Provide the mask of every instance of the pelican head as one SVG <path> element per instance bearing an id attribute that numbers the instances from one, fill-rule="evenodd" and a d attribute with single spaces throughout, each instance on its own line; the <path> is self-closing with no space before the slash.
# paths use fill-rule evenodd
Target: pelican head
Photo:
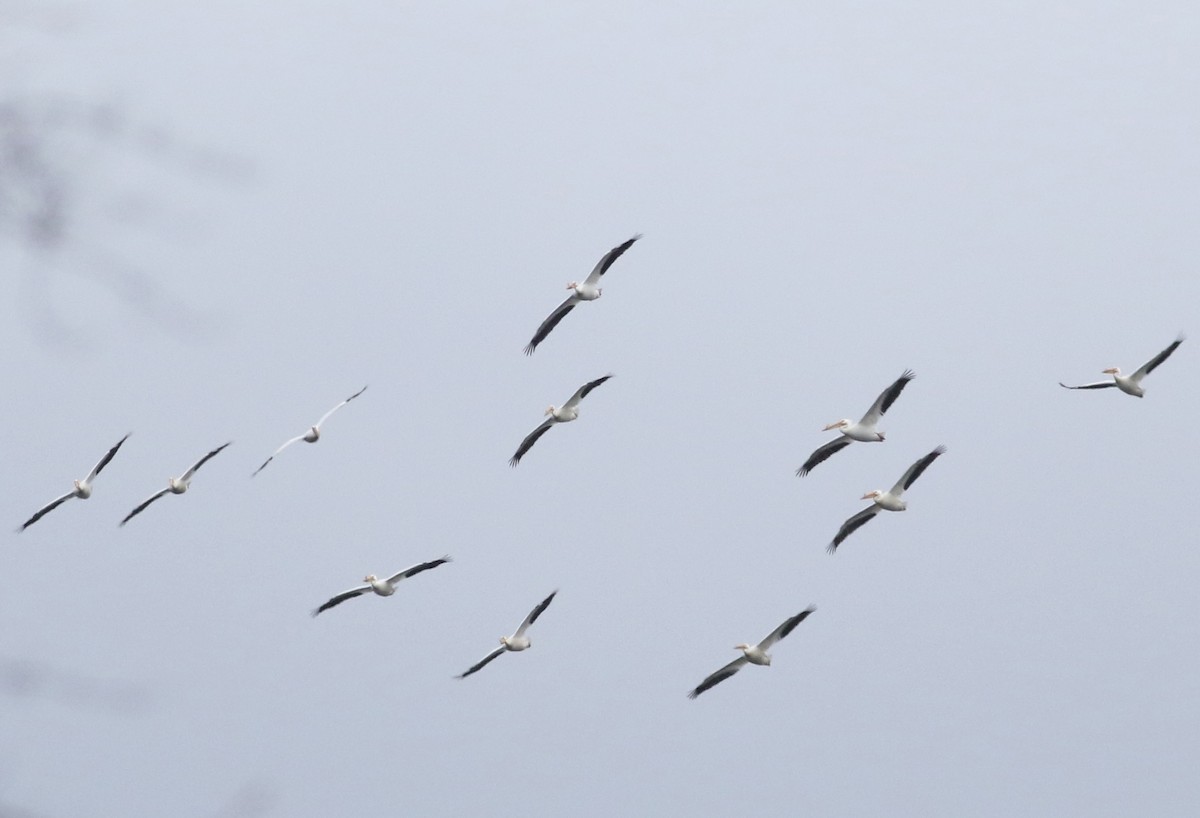
<path id="1" fill-rule="evenodd" d="M 602 294 L 602 288 L 597 288 L 596 292 L 597 294 L 597 298 L 598 298 L 603 295 Z"/>
<path id="2" fill-rule="evenodd" d="M 545 411 L 544 414 L 548 416 L 554 414 L 556 407 L 550 404 Z"/>
<path id="3" fill-rule="evenodd" d="M 575 281 L 570 281 L 566 287 L 566 289 L 571 290 L 577 289 L 579 283 Z"/>
<path id="4" fill-rule="evenodd" d="M 882 491 L 877 489 L 869 492 L 863 495 L 860 499 L 866 500 L 867 499 L 875 500 L 882 495 Z"/>
<path id="5" fill-rule="evenodd" d="M 1103 374 L 1109 374 L 1115 377 L 1120 375 L 1120 367 L 1110 367 L 1102 370 Z"/>
<path id="6" fill-rule="evenodd" d="M 825 431 L 836 429 L 842 429 L 850 426 L 853 422 L 849 419 L 843 418 L 822 428 Z"/>
<path id="7" fill-rule="evenodd" d="M 372 583 L 378 580 L 377 575 L 369 574 L 365 576 L 363 581 L 367 583 Z"/>

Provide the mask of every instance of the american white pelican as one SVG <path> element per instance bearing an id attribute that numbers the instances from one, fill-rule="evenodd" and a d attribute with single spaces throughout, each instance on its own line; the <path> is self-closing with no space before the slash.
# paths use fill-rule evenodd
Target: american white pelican
<path id="1" fill-rule="evenodd" d="M 42 517 L 66 501 L 74 497 L 87 500 L 92 494 L 92 482 L 112 459 L 129 435 L 127 434 L 103 456 L 86 477 L 81 480 L 74 480 L 74 489 L 70 492 L 59 497 L 44 506 L 31 516 L 17 531 L 22 531 L 36 522 Z"/>
<path id="2" fill-rule="evenodd" d="M 255 476 L 271 462 L 275 456 L 292 444 L 301 440 L 311 443 L 317 442 L 320 437 L 320 426 L 340 408 L 356 398 L 366 390 L 367 386 L 363 388 L 338 404 L 322 416 L 318 422 L 301 435 L 290 439 L 280 446 L 251 476 Z"/>
<path id="3" fill-rule="evenodd" d="M 558 423 L 563 423 L 576 420 L 579 415 L 579 403 L 595 388 L 614 376 L 610 374 L 587 383 L 579 388 L 569 400 L 560 407 L 549 406 L 545 412 L 547 419 L 527 436 L 523 440 L 509 462 L 510 466 L 515 467 L 526 453 L 549 428 Z"/>
<path id="4" fill-rule="evenodd" d="M 1119 367 L 1112 367 L 1102 370 L 1105 374 L 1111 375 L 1113 380 L 1074 386 L 1069 386 L 1060 382 L 1060 386 L 1069 389 L 1100 389 L 1112 387 L 1116 387 L 1123 392 L 1140 398 L 1144 396 L 1144 390 L 1140 384 L 1141 380 L 1166 360 L 1185 339 L 1182 332 L 1176 340 L 1133 373 L 1127 376 L 1121 375 Z"/>
<path id="5" fill-rule="evenodd" d="M 903 499 L 903 494 L 935 459 L 945 452 L 944 445 L 937 448 L 911 465 L 902 476 L 889 491 L 883 492 L 877 489 L 867 493 L 859 499 L 873 499 L 872 505 L 854 515 L 845 521 L 828 547 L 829 553 L 834 553 L 839 545 L 853 532 L 867 523 L 881 510 L 898 511 L 906 510 L 906 503 Z"/>
<path id="6" fill-rule="evenodd" d="M 366 584 L 339 593 L 311 612 L 314 617 L 327 610 L 345 601 L 373 591 L 375 594 L 386 597 L 394 594 L 396 586 L 402 580 L 451 561 L 451 557 L 448 556 L 412 566 L 389 577 L 381 579 L 372 574 L 368 574 L 363 580 Z"/>
<path id="7" fill-rule="evenodd" d="M 797 476 L 805 476 L 816 466 L 854 441 L 863 442 L 882 442 L 885 438 L 884 433 L 877 430 L 877 424 L 905 387 L 916 376 L 912 371 L 906 369 L 903 374 L 879 395 L 864 416 L 856 424 L 846 417 L 824 427 L 823 431 L 838 429 L 843 436 L 817 448 L 796 472 Z"/>
<path id="8" fill-rule="evenodd" d="M 784 638 L 801 622 L 817 609 L 811 606 L 803 611 L 789 618 L 764 638 L 757 645 L 739 644 L 734 648 L 742 651 L 743 655 L 711 674 L 687 695 L 693 700 L 707 690 L 737 673 L 747 662 L 762 666 L 769 666 L 772 658 L 767 652 L 776 642 Z"/>
<path id="9" fill-rule="evenodd" d="M 641 234 L 636 235 L 607 252 L 600 260 L 592 271 L 582 283 L 572 281 L 566 287 L 573 293 L 553 311 L 540 325 L 524 351 L 526 355 L 532 355 L 538 346 L 567 314 L 580 302 L 596 300 L 602 295 L 602 289 L 598 285 L 601 278 L 613 263 L 640 238 Z"/>
<path id="10" fill-rule="evenodd" d="M 198 469 L 228 446 L 232 442 L 227 442 L 208 453 L 193 465 L 179 478 L 172 477 L 168 478 L 168 487 L 161 490 L 144 501 L 130 512 L 118 525 L 124 526 L 129 520 L 140 513 L 155 501 L 169 493 L 182 494 L 188 490 L 193 476 Z"/>
<path id="11" fill-rule="evenodd" d="M 557 593 L 557 589 L 535 607 L 511 636 L 501 636 L 500 641 L 501 647 L 497 648 L 477 663 L 455 678 L 462 679 L 478 671 L 506 651 L 522 651 L 532 646 L 531 640 L 525 636 L 525 631 L 531 626 L 550 604 Z"/>

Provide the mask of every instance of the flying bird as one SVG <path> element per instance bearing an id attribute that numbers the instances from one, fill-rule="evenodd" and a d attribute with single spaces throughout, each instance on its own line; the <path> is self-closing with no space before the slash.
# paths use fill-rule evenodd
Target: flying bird
<path id="1" fill-rule="evenodd" d="M 532 355 L 538 346 L 567 314 L 580 302 L 597 300 L 601 295 L 603 290 L 598 285 L 601 278 L 613 263 L 640 238 L 641 234 L 636 235 L 610 250 L 603 256 L 589 275 L 582 283 L 572 281 L 566 287 L 573 293 L 553 311 L 541 324 L 524 350 L 526 355 Z"/>
<path id="2" fill-rule="evenodd" d="M 1092 383 L 1075 386 L 1070 386 L 1060 382 L 1060 386 L 1069 389 L 1100 389 L 1116 387 L 1123 392 L 1140 398 L 1144 396 L 1144 390 L 1141 384 L 1142 379 L 1165 361 L 1185 339 L 1182 333 L 1170 345 L 1130 375 L 1122 376 L 1119 367 L 1112 367 L 1102 370 L 1103 373 L 1111 375 L 1113 380 Z"/>
<path id="3" fill-rule="evenodd" d="M 500 641 L 501 647 L 495 649 L 485 657 L 467 670 L 454 678 L 463 679 L 475 673 L 506 651 L 522 651 L 532 646 L 531 640 L 524 635 L 526 631 L 546 609 L 557 594 L 557 589 L 535 607 L 511 636 L 501 636 Z"/>
<path id="4" fill-rule="evenodd" d="M 509 462 L 510 466 L 514 467 L 518 465 L 521 459 L 540 437 L 554 425 L 558 423 L 564 423 L 576 420 L 579 415 L 579 404 L 590 392 L 614 375 L 610 374 L 587 383 L 579 388 L 569 400 L 560 407 L 549 406 L 545 412 L 547 419 L 528 435 L 523 440 Z"/>
<path id="5" fill-rule="evenodd" d="M 946 451 L 944 446 L 939 446 L 931 452 L 912 464 L 889 491 L 883 492 L 877 489 L 867 493 L 859 499 L 873 499 L 872 505 L 857 513 L 845 521 L 828 547 L 829 553 L 834 553 L 839 545 L 853 532 L 867 523 L 881 510 L 904 511 L 907 507 L 902 495 L 918 478 L 930 464 Z"/>
<path id="6" fill-rule="evenodd" d="M 227 447 L 232 442 L 227 442 L 206 454 L 178 478 L 172 477 L 168 478 L 168 487 L 161 490 L 144 501 L 136 507 L 118 524 L 122 527 L 131 519 L 143 511 L 152 503 L 169 493 L 182 494 L 186 492 L 196 471 L 208 461 Z"/>
<path id="7" fill-rule="evenodd" d="M 313 611 L 312 616 L 317 616 L 322 612 L 336 606 L 345 601 L 373 591 L 375 594 L 386 597 L 395 593 L 396 585 L 402 580 L 451 561 L 451 556 L 441 558 L 411 566 L 389 577 L 381 579 L 372 574 L 368 574 L 364 579 L 365 585 L 359 586 L 340 593 L 331 598 Z"/>
<path id="8" fill-rule="evenodd" d="M 796 472 L 797 476 L 803 477 L 819 464 L 854 441 L 863 442 L 882 442 L 885 438 L 884 433 L 877 430 L 877 424 L 906 386 L 916 376 L 912 371 L 906 369 L 903 374 L 879 395 L 864 416 L 856 424 L 846 417 L 824 427 L 822 431 L 839 430 L 842 436 L 816 449 Z"/>
<path id="9" fill-rule="evenodd" d="M 31 516 L 17 531 L 23 531 L 63 503 L 72 498 L 88 499 L 92 494 L 92 483 L 99 474 L 112 459 L 129 436 L 128 433 L 110 449 L 93 468 L 86 477 L 81 480 L 74 480 L 74 489 L 70 492 L 59 497 L 44 506 Z"/>
<path id="10" fill-rule="evenodd" d="M 786 620 L 756 645 L 740 644 L 734 648 L 742 651 L 743 655 L 711 674 L 687 695 L 690 699 L 694 699 L 704 692 L 737 673 L 747 662 L 762 666 L 769 666 L 772 658 L 767 652 L 776 642 L 786 637 L 801 622 L 817 609 L 811 606 Z"/>
<path id="11" fill-rule="evenodd" d="M 356 398 L 366 390 L 367 386 L 363 388 L 338 404 L 322 416 L 318 422 L 301 435 L 290 439 L 280 446 L 251 476 L 255 476 L 262 470 L 280 453 L 290 445 L 301 440 L 311 443 L 317 442 L 320 437 L 320 426 L 340 408 Z"/>

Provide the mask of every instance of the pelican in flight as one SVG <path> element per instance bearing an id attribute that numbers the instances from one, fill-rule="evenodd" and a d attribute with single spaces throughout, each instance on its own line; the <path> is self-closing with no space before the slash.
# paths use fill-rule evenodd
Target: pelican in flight
<path id="1" fill-rule="evenodd" d="M 74 497 L 87 500 L 92 494 L 92 484 L 95 479 L 116 454 L 119 449 L 129 436 L 129 433 L 110 449 L 93 468 L 87 476 L 81 480 L 74 480 L 74 489 L 50 502 L 35 513 L 17 530 L 21 532 L 66 501 Z"/>
<path id="2" fill-rule="evenodd" d="M 373 591 L 375 594 L 386 597 L 395 593 L 396 585 L 402 580 L 451 561 L 451 557 L 445 557 L 414 565 L 389 577 L 381 579 L 372 574 L 368 574 L 363 580 L 365 584 L 339 593 L 314 610 L 311 615 L 315 617 L 321 613 L 345 601 Z"/>
<path id="3" fill-rule="evenodd" d="M 227 442 L 206 454 L 178 478 L 172 477 L 168 478 L 168 486 L 151 496 L 136 507 L 118 524 L 122 527 L 131 519 L 143 511 L 152 503 L 169 493 L 182 494 L 186 492 L 196 471 L 208 461 L 227 447 L 231 442 Z"/>
<path id="4" fill-rule="evenodd" d="M 579 388 L 569 400 L 560 407 L 549 406 L 545 412 L 547 419 L 528 435 L 523 440 L 509 462 L 510 466 L 515 467 L 526 453 L 549 428 L 558 423 L 564 423 L 576 420 L 579 415 L 579 404 L 590 392 L 614 375 L 610 374 L 587 383 Z"/>
<path id="5" fill-rule="evenodd" d="M 839 545 L 851 534 L 871 520 L 880 510 L 897 511 L 904 511 L 907 507 L 902 495 L 919 477 L 930 464 L 946 451 L 944 445 L 938 447 L 912 464 L 889 491 L 883 492 L 877 489 L 867 493 L 859 499 L 873 499 L 872 505 L 857 513 L 845 521 L 828 547 L 829 553 L 834 553 Z"/>
<path id="6" fill-rule="evenodd" d="M 322 416 L 318 422 L 301 435 L 290 439 L 280 446 L 251 476 L 255 476 L 271 462 L 275 456 L 294 443 L 302 440 L 311 443 L 317 442 L 320 437 L 320 426 L 339 409 L 362 394 L 368 388 L 364 386 L 363 388 L 338 404 Z"/>
<path id="7" fill-rule="evenodd" d="M 475 673 L 506 651 L 522 651 L 532 646 L 531 640 L 525 635 L 526 631 L 546 609 L 557 594 L 557 589 L 535 607 L 511 636 L 502 636 L 499 640 L 501 646 L 495 649 L 485 657 L 455 678 L 462 679 Z"/>
<path id="8" fill-rule="evenodd" d="M 610 250 L 603 256 L 589 275 L 582 283 L 573 281 L 567 285 L 567 289 L 572 290 L 572 294 L 553 311 L 541 324 L 524 350 L 526 355 L 532 355 L 538 346 L 567 314 L 580 302 L 597 300 L 602 294 L 602 289 L 598 285 L 601 278 L 613 263 L 640 238 L 641 234 L 636 235 Z"/>
<path id="9" fill-rule="evenodd" d="M 767 666 L 771 665 L 771 657 L 767 652 L 776 642 L 786 637 L 801 622 L 817 609 L 812 605 L 803 611 L 787 619 L 756 645 L 740 644 L 734 648 L 742 651 L 743 655 L 711 674 L 687 695 L 693 700 L 707 690 L 734 675 L 748 662 L 756 665 Z"/>
<path id="10" fill-rule="evenodd" d="M 824 427 L 823 431 L 839 430 L 842 436 L 816 449 L 796 472 L 797 476 L 803 477 L 819 464 L 854 441 L 863 442 L 882 442 L 885 438 L 884 433 L 877 430 L 877 424 L 906 386 L 916 376 L 912 371 L 906 369 L 903 374 L 879 395 L 864 416 L 856 424 L 846 417 Z"/>
<path id="11" fill-rule="evenodd" d="M 1123 392 L 1140 398 L 1144 396 L 1144 390 L 1141 384 L 1142 379 L 1165 361 L 1185 339 L 1182 333 L 1170 345 L 1130 375 L 1122 376 L 1119 367 L 1112 367 L 1102 370 L 1104 374 L 1112 375 L 1112 381 L 1104 381 L 1074 386 L 1067 385 L 1060 382 L 1060 386 L 1069 389 L 1100 389 L 1116 387 Z"/>

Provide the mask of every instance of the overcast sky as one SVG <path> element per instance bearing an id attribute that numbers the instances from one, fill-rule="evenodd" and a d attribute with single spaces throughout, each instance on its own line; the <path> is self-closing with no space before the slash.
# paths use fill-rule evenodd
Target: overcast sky
<path id="1" fill-rule="evenodd" d="M 672 3 L 39 3 L 0 4 L 0 227 L 1 520 L 14 529 L 132 431 L 87 502 L 70 501 L 6 543 L 0 573 L 0 816 L 145 816 L 514 815 L 1190 815 L 1200 799 L 1196 504 L 1198 337 L 1145 380 L 1146 396 L 1060 390 L 1116 364 L 1130 372 L 1199 323 L 1200 10 L 1192 3 Z M 906 367 L 918 375 L 885 417 L 886 443 L 852 445 L 802 479 L 793 474 L 838 417 L 857 418 Z M 824 547 L 867 490 L 890 487 L 910 463 L 941 443 L 949 449 L 908 493 L 909 511 L 881 515 L 830 556 Z M 530 358 L 520 354 L 536 326 L 606 250 L 639 231 L 645 235 L 605 275 L 603 299 L 574 310 Z M 819 609 L 757 666 L 688 701 L 687 690 L 808 604 Z M 447 554 L 455 561 L 405 582 L 394 597 L 355 599 L 313 620 L 310 609 L 361 579 Z M 575 423 L 551 429 L 514 470 L 506 462 L 546 407 L 609 371 Z M 455 681 L 554 588 L 561 592 L 530 633 L 535 646 Z M 121 529 L 118 520 L 207 451 L 232 439 L 182 497 L 167 496 Z M 295 445 L 251 481 L 264 457 L 366 383 L 370 389 L 327 422 L 319 446 Z"/>

